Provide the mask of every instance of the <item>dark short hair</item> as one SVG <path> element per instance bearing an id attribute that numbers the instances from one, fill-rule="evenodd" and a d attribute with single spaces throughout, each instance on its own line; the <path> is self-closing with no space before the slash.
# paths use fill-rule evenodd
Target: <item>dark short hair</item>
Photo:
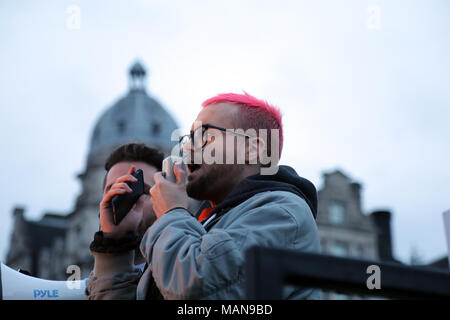
<path id="1" fill-rule="evenodd" d="M 164 158 L 164 154 L 158 150 L 150 147 L 143 143 L 128 143 L 118 147 L 110 154 L 105 163 L 105 170 L 107 171 L 104 178 L 103 187 L 104 189 L 106 182 L 106 178 L 109 171 L 115 164 L 122 162 L 136 162 L 138 161 L 146 163 L 154 167 L 160 171 L 162 171 L 162 162 Z"/>

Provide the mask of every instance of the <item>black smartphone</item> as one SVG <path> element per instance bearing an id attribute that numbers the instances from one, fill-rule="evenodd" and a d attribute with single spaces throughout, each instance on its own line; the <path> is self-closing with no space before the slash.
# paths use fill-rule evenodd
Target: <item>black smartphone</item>
<path id="1" fill-rule="evenodd" d="M 117 226 L 128 213 L 139 198 L 144 192 L 144 185 L 143 172 L 141 169 L 137 169 L 132 175 L 138 180 L 135 182 L 126 182 L 132 190 L 132 192 L 123 194 L 117 195 L 112 198 L 112 207 L 114 222 Z"/>

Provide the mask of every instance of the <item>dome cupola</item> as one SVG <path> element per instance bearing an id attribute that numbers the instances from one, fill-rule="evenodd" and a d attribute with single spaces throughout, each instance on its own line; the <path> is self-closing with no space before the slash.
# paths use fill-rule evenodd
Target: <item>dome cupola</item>
<path id="1" fill-rule="evenodd" d="M 177 123 L 162 105 L 154 98 L 148 95 L 145 89 L 145 80 L 147 72 L 140 62 L 135 62 L 129 70 L 130 82 L 130 89 L 127 95 L 121 98 L 104 112 L 97 121 L 92 134 L 90 143 L 89 158 L 96 157 L 100 154 L 108 154 L 116 147 L 125 143 L 138 141 L 160 149 L 164 153 L 168 154 L 176 142 L 170 140 L 172 132 L 178 128 Z M 104 159 L 98 160 L 97 161 L 104 161 Z"/>
<path id="2" fill-rule="evenodd" d="M 145 91 L 146 70 L 145 69 L 139 61 L 137 61 L 131 68 L 129 72 L 130 76 L 130 91 L 132 91 L 136 90 Z"/>

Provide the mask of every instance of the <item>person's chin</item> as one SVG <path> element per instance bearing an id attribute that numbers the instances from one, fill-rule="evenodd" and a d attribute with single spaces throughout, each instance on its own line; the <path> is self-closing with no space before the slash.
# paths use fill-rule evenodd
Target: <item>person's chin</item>
<path id="1" fill-rule="evenodd" d="M 188 182 L 186 186 L 186 191 L 189 197 L 199 200 L 206 200 L 204 198 L 208 188 L 208 178 L 206 172 L 204 172 L 204 167 L 197 170 L 189 173 L 188 178 Z"/>

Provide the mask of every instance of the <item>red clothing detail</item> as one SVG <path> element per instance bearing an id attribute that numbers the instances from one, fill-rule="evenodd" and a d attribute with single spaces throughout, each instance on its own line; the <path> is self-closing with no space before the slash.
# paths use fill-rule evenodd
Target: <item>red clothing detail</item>
<path id="1" fill-rule="evenodd" d="M 214 208 L 205 208 L 201 213 L 199 217 L 198 216 L 198 221 L 200 222 L 209 217 L 213 209 Z"/>

